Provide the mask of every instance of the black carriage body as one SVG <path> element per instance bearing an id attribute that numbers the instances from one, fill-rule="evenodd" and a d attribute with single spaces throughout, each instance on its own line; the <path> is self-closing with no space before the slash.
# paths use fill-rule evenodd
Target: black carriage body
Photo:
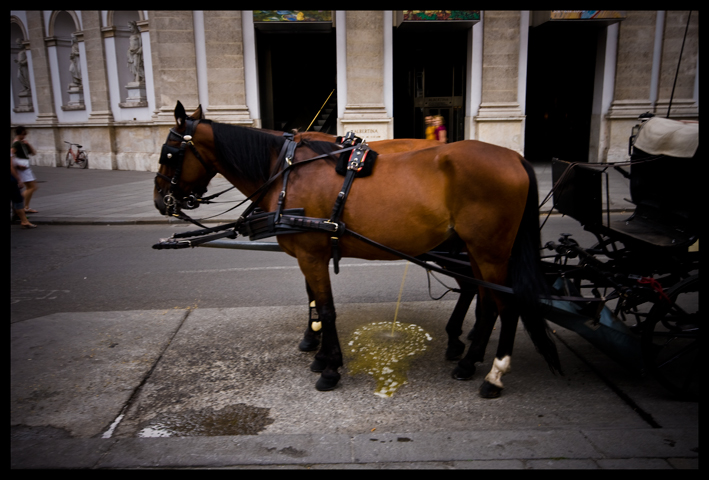
<path id="1" fill-rule="evenodd" d="M 559 212 L 575 219 L 596 236 L 598 243 L 590 247 L 583 247 L 564 234 L 557 242 L 549 242 L 545 248 L 555 251 L 542 262 L 550 284 L 558 295 L 580 296 L 589 301 L 552 302 L 548 319 L 578 333 L 626 367 L 648 371 L 673 392 L 685 398 L 698 398 L 698 377 L 690 375 L 697 367 L 699 316 L 698 308 L 699 274 L 699 256 L 698 245 L 702 197 L 697 124 L 687 137 L 695 144 L 689 148 L 667 148 L 673 142 L 656 135 L 653 140 L 665 144 L 657 148 L 646 137 L 642 149 L 632 143 L 639 137 L 631 136 L 629 173 L 619 165 L 575 164 L 554 158 L 552 167 L 554 206 Z M 629 181 L 630 201 L 636 206 L 631 215 L 610 215 L 608 198 L 603 196 L 603 185 L 611 167 L 616 167 Z M 671 125 L 672 120 L 657 119 L 652 128 L 663 122 Z M 635 128 L 642 134 L 647 122 Z M 682 150 L 683 156 L 666 154 Z"/>

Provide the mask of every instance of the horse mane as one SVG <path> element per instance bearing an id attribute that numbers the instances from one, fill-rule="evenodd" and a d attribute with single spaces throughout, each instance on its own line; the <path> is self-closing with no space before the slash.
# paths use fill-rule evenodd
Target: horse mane
<path id="1" fill-rule="evenodd" d="M 227 169 L 249 181 L 262 183 L 268 180 L 270 175 L 270 161 L 275 151 L 276 156 L 285 142 L 284 138 L 250 128 L 215 122 L 211 122 L 215 144 L 219 160 Z"/>
<path id="2" fill-rule="evenodd" d="M 342 148 L 337 143 L 304 139 L 300 141 L 300 145 L 305 146 L 309 148 L 317 155 L 327 154 L 331 154 L 329 157 L 325 157 L 324 160 L 329 161 L 336 161 L 339 155 L 339 150 Z"/>
<path id="3" fill-rule="evenodd" d="M 284 137 L 276 135 L 274 131 L 261 131 L 260 129 L 237 126 L 215 122 L 210 122 L 213 130 L 215 144 L 220 162 L 235 174 L 250 181 L 264 183 L 270 178 L 270 162 L 273 155 L 279 153 L 285 141 Z M 332 154 L 328 157 L 323 160 L 333 163 L 337 160 L 341 146 L 333 142 L 303 139 L 299 145 L 311 149 L 315 155 Z"/>

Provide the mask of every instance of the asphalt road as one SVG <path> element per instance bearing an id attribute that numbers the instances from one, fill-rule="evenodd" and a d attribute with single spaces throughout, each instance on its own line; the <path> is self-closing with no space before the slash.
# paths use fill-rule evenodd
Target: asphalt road
<path id="1" fill-rule="evenodd" d="M 214 308 L 299 305 L 307 303 L 303 277 L 298 268 L 296 260 L 284 253 L 200 248 L 180 250 L 155 250 L 150 247 L 160 239 L 193 228 L 182 225 L 44 225 L 36 231 L 11 230 L 11 323 L 62 311 L 88 312 L 199 307 Z M 405 265 L 405 261 L 375 262 L 343 258 L 341 274 L 332 276 L 335 304 L 396 302 Z M 593 242 L 593 237 L 581 229 L 576 221 L 553 215 L 543 230 L 543 241 L 556 240 L 561 232 L 571 233 L 582 242 Z M 419 267 L 413 266 L 408 270 L 402 301 L 430 301 L 426 272 Z M 431 278 L 433 296 L 440 296 L 446 289 Z M 444 283 L 452 286 L 455 282 L 439 276 Z M 455 294 L 451 294 L 445 299 L 455 299 Z"/>

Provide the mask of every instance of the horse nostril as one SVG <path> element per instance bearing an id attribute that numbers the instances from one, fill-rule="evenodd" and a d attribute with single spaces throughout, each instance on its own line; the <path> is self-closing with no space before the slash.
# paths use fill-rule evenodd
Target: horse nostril
<path id="1" fill-rule="evenodd" d="M 166 215 L 166 207 L 164 203 L 161 198 L 155 198 L 154 201 L 155 206 L 162 215 Z"/>

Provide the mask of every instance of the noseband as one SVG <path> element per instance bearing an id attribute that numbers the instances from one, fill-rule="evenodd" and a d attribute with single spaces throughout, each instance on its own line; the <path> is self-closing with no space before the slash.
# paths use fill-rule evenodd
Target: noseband
<path id="1" fill-rule="evenodd" d="M 167 215 L 181 217 L 180 209 L 194 209 L 198 207 L 202 193 L 191 193 L 179 199 L 179 191 L 178 184 L 182 171 L 186 149 L 188 145 L 194 155 L 209 173 L 210 169 L 197 150 L 192 140 L 196 128 L 200 121 L 187 118 L 185 135 L 179 133 L 171 128 L 166 142 L 162 147 L 159 163 L 174 169 L 174 173 L 171 178 L 158 172 L 155 178 L 156 189 L 163 197 Z M 164 193 L 156 181 L 159 177 L 171 183 L 168 192 Z M 172 140 L 181 142 L 179 146 L 175 147 L 167 144 Z"/>

